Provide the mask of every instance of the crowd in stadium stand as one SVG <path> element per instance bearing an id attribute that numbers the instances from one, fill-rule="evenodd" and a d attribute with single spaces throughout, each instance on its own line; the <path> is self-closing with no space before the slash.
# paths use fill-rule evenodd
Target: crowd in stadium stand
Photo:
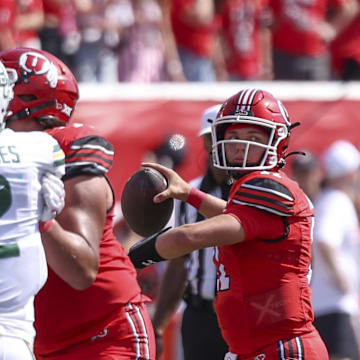
<path id="1" fill-rule="evenodd" d="M 73 71 L 78 82 L 116 83 L 120 82 L 149 83 L 166 81 L 177 82 L 191 81 L 202 82 L 210 81 L 335 80 L 345 81 L 360 80 L 360 0 L 118 0 L 0 0 L 0 51 L 17 47 L 28 47 L 46 50 L 65 62 Z M 339 354 L 358 360 L 359 356 L 355 337 L 359 338 L 359 308 L 340 307 L 342 298 L 327 295 L 331 292 L 322 281 L 317 290 L 318 298 L 335 302 L 340 299 L 334 306 L 336 311 L 329 314 L 321 308 L 323 304 L 318 301 L 315 308 L 317 327 L 336 331 L 337 342 L 331 341 L 332 331 L 322 334 L 334 348 L 329 348 L 330 355 Z M 143 273 L 140 283 L 144 292 L 155 301 L 152 306 L 156 305 L 163 267 L 159 266 Z M 332 239 L 315 237 L 320 232 L 315 232 L 314 244 L 318 253 Z M 358 215 L 351 226 L 358 228 L 360 202 L 355 193 Z M 307 164 L 293 165 L 301 167 L 301 176 L 308 175 L 303 168 L 311 165 Z M 340 293 L 345 286 L 340 280 L 336 294 Z M 346 326 L 345 332 L 341 326 L 334 326 L 336 320 Z M 351 322 L 353 315 L 357 327 L 353 330 Z M 357 251 L 351 254 L 352 243 L 346 255 L 357 255 Z M 133 239 L 131 233 L 129 238 L 122 237 L 123 242 Z M 339 248 L 334 247 L 340 260 L 341 254 Z M 332 206 L 344 213 L 343 207 Z M 333 222 L 334 227 L 340 227 L 340 222 Z M 357 292 L 353 298 L 353 305 L 358 298 Z M 325 218 L 328 214 L 324 211 L 321 215 Z M 149 307 L 151 315 L 156 310 Z M 311 178 L 312 185 L 318 183 Z M 354 210 L 349 204 L 349 212 Z M 342 341 L 343 335 L 348 341 Z"/>
<path id="2" fill-rule="evenodd" d="M 80 0 L 1 0 L 0 5 L 0 50 L 21 46 L 29 46 L 49 51 L 64 61 L 74 72 L 79 82 L 119 82 L 200 81 L 277 80 L 360 80 L 360 2 L 356 0 L 316 0 L 311 2 L 296 0 L 290 1 L 276 0 Z"/>

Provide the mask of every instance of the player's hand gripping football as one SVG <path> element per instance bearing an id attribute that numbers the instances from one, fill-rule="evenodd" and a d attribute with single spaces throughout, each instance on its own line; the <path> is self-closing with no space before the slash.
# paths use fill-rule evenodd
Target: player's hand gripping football
<path id="1" fill-rule="evenodd" d="M 175 171 L 171 169 L 156 163 L 149 163 L 145 162 L 147 163 L 142 163 L 142 166 L 151 167 L 157 170 L 163 174 L 166 178 L 168 182 L 168 186 L 166 190 L 158 194 L 154 198 L 154 202 L 159 203 L 164 201 L 169 198 L 173 198 L 187 202 L 186 201 L 192 188 L 191 185 L 181 178 Z"/>
<path id="2" fill-rule="evenodd" d="M 41 221 L 45 222 L 54 218 L 61 212 L 64 207 L 65 203 L 65 192 L 64 185 L 61 179 L 48 171 L 44 176 L 42 180 L 41 194 L 42 194 L 44 201 L 44 206 L 43 211 L 40 217 Z"/>

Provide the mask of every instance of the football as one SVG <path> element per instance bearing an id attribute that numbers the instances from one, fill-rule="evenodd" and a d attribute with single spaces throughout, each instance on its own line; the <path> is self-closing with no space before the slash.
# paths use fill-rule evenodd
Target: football
<path id="1" fill-rule="evenodd" d="M 168 199 L 161 203 L 153 203 L 153 197 L 164 190 L 168 187 L 166 178 L 158 171 L 149 167 L 145 167 L 135 172 L 126 183 L 121 196 L 121 205 L 124 218 L 131 229 L 140 236 L 147 237 L 161 230 L 168 222 L 172 214 L 173 208 L 173 199 Z"/>

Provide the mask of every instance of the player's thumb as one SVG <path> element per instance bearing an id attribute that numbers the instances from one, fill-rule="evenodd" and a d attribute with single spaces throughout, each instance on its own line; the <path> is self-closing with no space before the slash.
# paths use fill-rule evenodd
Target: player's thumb
<path id="1" fill-rule="evenodd" d="M 164 190 L 164 191 L 156 195 L 155 195 L 153 199 L 154 203 L 160 203 L 164 201 L 169 198 L 169 192 L 168 190 Z"/>

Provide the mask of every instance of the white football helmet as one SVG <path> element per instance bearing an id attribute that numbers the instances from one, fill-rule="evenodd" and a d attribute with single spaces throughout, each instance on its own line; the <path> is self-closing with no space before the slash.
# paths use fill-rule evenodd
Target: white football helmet
<path id="1" fill-rule="evenodd" d="M 7 114 L 9 105 L 14 96 L 13 88 L 13 84 L 11 84 L 8 74 L 2 62 L 0 60 L 0 132 L 5 126 L 5 118 Z"/>

